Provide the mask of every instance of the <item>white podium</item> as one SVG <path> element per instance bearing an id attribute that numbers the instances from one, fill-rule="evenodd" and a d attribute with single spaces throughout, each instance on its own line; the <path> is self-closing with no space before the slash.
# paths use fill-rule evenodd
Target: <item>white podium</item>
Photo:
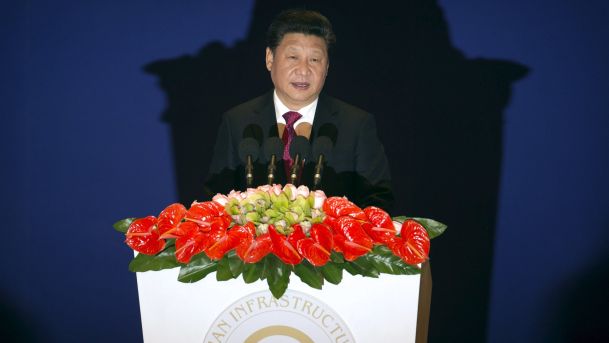
<path id="1" fill-rule="evenodd" d="M 351 275 L 345 271 L 340 285 L 325 283 L 322 290 L 314 289 L 301 282 L 297 275 L 292 274 L 287 292 L 279 299 L 273 299 L 265 280 L 246 285 L 241 278 L 220 282 L 216 281 L 214 272 L 199 282 L 187 284 L 177 281 L 179 268 L 168 270 L 137 273 L 138 290 L 144 339 L 146 343 L 162 343 L 169 342 L 192 343 L 224 342 L 253 343 L 290 342 L 321 343 L 426 342 L 431 294 L 431 273 L 428 264 L 424 264 L 422 275 L 392 275 L 382 274 L 378 279 Z"/>

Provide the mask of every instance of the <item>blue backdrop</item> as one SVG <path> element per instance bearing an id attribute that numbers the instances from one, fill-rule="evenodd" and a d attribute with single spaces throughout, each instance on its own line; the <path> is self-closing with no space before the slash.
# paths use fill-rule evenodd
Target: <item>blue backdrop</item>
<path id="1" fill-rule="evenodd" d="M 141 67 L 150 61 L 195 53 L 202 45 L 218 39 L 229 46 L 246 34 L 254 1 L 135 1 L 125 2 L 57 0 L 52 2 L 32 0 L 3 6 L 0 35 L 3 47 L 0 58 L 2 183 L 3 271 L 0 287 L 0 299 L 4 331 L 27 332 L 31 339 L 48 342 L 114 341 L 141 341 L 135 276 L 126 269 L 131 253 L 111 226 L 116 219 L 154 213 L 177 199 L 168 125 L 159 121 L 166 102 L 155 78 L 144 73 Z M 579 5 L 564 1 L 441 1 L 453 44 L 467 56 L 516 60 L 532 69 L 530 75 L 515 85 L 511 101 L 505 113 L 503 154 L 488 339 L 493 342 L 513 341 L 536 342 L 559 336 L 561 323 L 580 311 L 576 303 L 593 304 L 594 287 L 580 288 L 599 279 L 607 281 L 609 230 L 609 184 L 606 179 L 609 168 L 609 100 L 609 49 L 604 45 L 609 33 L 609 2 L 598 0 Z"/>

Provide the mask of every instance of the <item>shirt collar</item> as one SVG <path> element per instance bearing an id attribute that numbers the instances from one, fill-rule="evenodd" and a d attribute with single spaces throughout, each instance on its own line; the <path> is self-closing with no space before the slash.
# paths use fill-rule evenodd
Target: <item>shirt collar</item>
<path id="1" fill-rule="evenodd" d="M 296 111 L 302 115 L 302 116 L 299 120 L 295 122 L 294 127 L 298 126 L 300 123 L 304 122 L 308 123 L 312 125 L 315 115 L 315 113 L 319 98 L 316 98 L 313 102 Z M 292 111 L 285 105 L 284 105 L 277 95 L 276 91 L 274 91 L 273 95 L 276 118 L 277 123 L 286 124 L 284 117 L 283 119 L 283 115 L 287 112 Z"/>

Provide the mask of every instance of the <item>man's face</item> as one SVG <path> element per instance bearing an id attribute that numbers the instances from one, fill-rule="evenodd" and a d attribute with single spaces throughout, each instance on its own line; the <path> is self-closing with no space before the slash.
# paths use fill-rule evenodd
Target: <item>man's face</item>
<path id="1" fill-rule="evenodd" d="M 274 53 L 267 47 L 266 52 L 266 65 L 270 73 L 279 99 L 291 110 L 297 110 L 311 103 L 317 98 L 323 87 L 329 66 L 327 47 L 325 42 L 322 38 L 312 35 L 306 35 L 299 33 L 287 33 L 283 38 Z"/>

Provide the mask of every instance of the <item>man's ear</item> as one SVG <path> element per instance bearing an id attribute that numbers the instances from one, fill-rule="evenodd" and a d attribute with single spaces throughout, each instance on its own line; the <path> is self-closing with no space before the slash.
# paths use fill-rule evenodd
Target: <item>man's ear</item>
<path id="1" fill-rule="evenodd" d="M 267 70 L 270 71 L 271 71 L 272 66 L 273 62 L 273 58 L 274 58 L 272 50 L 268 47 L 266 49 L 266 58 L 265 58 Z"/>

